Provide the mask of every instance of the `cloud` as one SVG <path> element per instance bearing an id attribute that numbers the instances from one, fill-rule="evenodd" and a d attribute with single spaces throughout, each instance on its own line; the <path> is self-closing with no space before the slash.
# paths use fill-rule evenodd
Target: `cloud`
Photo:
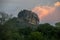
<path id="1" fill-rule="evenodd" d="M 43 19 L 43 17 L 47 16 L 47 15 L 55 10 L 55 7 L 43 6 L 38 6 L 32 9 L 33 12 L 36 12 L 40 19 Z"/>
<path id="2" fill-rule="evenodd" d="M 15 16 L 16 15 L 17 17 L 18 12 L 22 10 L 23 9 L 27 9 L 31 10 L 32 8 L 32 11 L 36 12 L 39 16 L 40 17 L 40 21 L 44 22 L 48 22 L 59 21 L 60 17 L 60 9 L 59 5 L 56 5 L 60 3 L 58 3 L 60 0 L 0 0 L 0 11 L 3 11 L 7 13 L 12 14 Z M 53 5 L 54 3 L 54 6 L 51 5 Z M 2 1 L 2 2 L 1 3 L 1 1 Z M 57 3 L 55 3 L 55 2 L 56 2 Z M 2 5 L 3 5 L 3 6 L 2 7 Z M 41 6 L 38 6 L 39 5 Z M 46 5 L 47 5 L 47 6 L 46 7 Z M 49 5 L 49 6 L 48 7 L 48 5 Z"/>
<path id="3" fill-rule="evenodd" d="M 39 17 L 40 21 L 46 23 L 47 22 L 48 23 L 59 22 L 60 20 L 60 15 L 59 17 L 60 13 L 60 10 L 59 12 L 60 8 L 60 2 L 56 2 L 56 4 L 55 2 L 53 6 L 47 6 L 49 5 L 45 6 L 37 6 L 32 9 L 33 12 L 37 13 L 38 17 Z"/>
<path id="4" fill-rule="evenodd" d="M 60 6 L 60 2 L 56 2 L 55 5 L 56 6 Z"/>

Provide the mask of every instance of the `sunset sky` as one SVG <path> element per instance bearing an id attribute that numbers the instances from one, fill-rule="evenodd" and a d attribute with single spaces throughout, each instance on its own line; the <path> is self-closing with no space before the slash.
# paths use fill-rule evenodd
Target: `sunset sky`
<path id="1" fill-rule="evenodd" d="M 48 23 L 52 24 L 58 22 L 60 22 L 60 0 L 0 0 L 0 10 L 1 12 L 5 12 L 9 14 L 13 14 L 13 16 L 17 16 L 18 12 L 24 9 L 31 10 L 37 14 L 40 20 L 40 23 Z"/>

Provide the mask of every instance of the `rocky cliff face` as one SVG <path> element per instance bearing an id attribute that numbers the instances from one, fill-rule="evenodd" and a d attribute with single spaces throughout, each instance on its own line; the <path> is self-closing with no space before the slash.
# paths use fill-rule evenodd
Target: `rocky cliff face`
<path id="1" fill-rule="evenodd" d="M 22 21 L 23 21 L 33 24 L 39 24 L 39 20 L 37 14 L 31 11 L 27 10 L 22 10 L 24 11 L 20 11 L 18 15 L 18 19 Z"/>

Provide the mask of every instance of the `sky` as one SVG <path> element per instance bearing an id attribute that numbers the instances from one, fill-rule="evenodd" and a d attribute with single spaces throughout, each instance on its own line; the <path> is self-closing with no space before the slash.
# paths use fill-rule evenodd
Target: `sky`
<path id="1" fill-rule="evenodd" d="M 0 0 L 0 11 L 3 12 L 10 14 L 14 15 L 12 16 L 17 16 L 17 15 L 19 12 L 20 11 L 24 9 L 30 10 L 36 13 L 38 16 L 40 20 L 40 23 L 47 23 L 54 24 L 52 23 L 60 22 L 60 0 Z"/>

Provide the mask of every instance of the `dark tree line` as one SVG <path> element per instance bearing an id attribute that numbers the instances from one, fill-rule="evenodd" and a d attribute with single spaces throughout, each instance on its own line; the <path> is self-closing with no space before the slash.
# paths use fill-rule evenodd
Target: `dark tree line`
<path id="1" fill-rule="evenodd" d="M 3 25 L 2 24 L 0 24 L 0 40 L 60 40 L 60 22 L 56 23 L 55 26 L 51 25 L 49 23 L 45 23 L 45 24 L 38 24 L 37 26 L 36 24 L 31 24 L 32 23 L 31 21 L 32 19 L 34 19 L 33 21 L 34 21 L 33 23 L 37 23 L 35 22 L 36 15 L 35 16 L 33 15 L 33 18 L 30 18 L 30 16 L 26 16 L 24 15 L 24 17 L 22 16 L 23 14 L 22 15 L 19 13 L 19 15 L 21 15 L 21 16 L 18 17 L 14 17 L 6 21 Z M 25 19 L 21 19 L 25 17 Z M 23 13 L 26 13 L 23 11 Z M 29 15 L 29 14 L 26 14 L 26 15 Z M 31 20 L 28 20 L 28 19 L 31 19 Z M 30 24 L 29 21 L 31 22 Z M 31 16 L 32 14 L 30 14 Z M 20 19 L 19 17 L 21 17 Z M 27 12 L 26 12 L 27 13 Z M 28 18 L 29 17 L 29 18 Z M 27 19 L 26 19 L 27 18 Z M 38 20 L 38 19 L 37 19 Z M 28 21 L 27 21 L 28 20 Z M 27 21 L 27 22 L 26 22 Z"/>

